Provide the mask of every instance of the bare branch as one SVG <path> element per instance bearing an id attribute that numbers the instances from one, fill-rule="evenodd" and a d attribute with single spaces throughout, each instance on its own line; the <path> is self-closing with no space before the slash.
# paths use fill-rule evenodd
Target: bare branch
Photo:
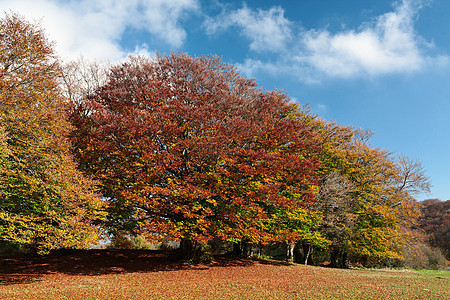
<path id="1" fill-rule="evenodd" d="M 431 183 L 429 179 L 425 174 L 425 170 L 421 162 L 412 160 L 408 156 L 404 155 L 399 155 L 397 158 L 397 162 L 399 170 L 399 178 L 397 187 L 399 191 L 406 191 L 412 194 L 418 194 L 422 192 L 430 193 L 431 189 Z"/>

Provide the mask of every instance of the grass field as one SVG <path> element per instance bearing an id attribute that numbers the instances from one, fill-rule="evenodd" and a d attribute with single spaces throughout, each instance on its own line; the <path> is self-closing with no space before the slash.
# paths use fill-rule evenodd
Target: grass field
<path id="1" fill-rule="evenodd" d="M 382 270 L 348 270 L 290 264 L 274 261 L 252 260 L 240 260 L 218 257 L 215 263 L 207 265 L 186 265 L 172 259 L 171 253 L 157 251 L 115 250 L 95 250 L 58 253 L 45 257 L 37 257 L 29 256 L 0 258 L 0 299 L 428 299 L 450 299 L 450 272 L 425 272 Z"/>

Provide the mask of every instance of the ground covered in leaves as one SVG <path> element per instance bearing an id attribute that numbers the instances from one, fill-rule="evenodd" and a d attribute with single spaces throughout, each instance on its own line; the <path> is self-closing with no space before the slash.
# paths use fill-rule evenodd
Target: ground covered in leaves
<path id="1" fill-rule="evenodd" d="M 126 250 L 88 250 L 84 251 L 59 251 L 43 257 L 35 256 L 20 256 L 0 257 L 0 299 L 450 299 L 450 277 L 446 273 L 438 275 L 408 271 L 376 270 L 346 270 L 298 265 L 269 260 L 238 259 L 230 257 L 217 257 L 215 262 L 207 265 L 189 265 L 176 260 L 174 252 L 166 251 Z"/>

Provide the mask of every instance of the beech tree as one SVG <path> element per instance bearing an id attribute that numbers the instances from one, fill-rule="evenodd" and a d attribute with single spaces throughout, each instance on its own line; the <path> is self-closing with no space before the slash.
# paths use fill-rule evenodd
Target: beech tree
<path id="1" fill-rule="evenodd" d="M 386 258 L 400 258 L 402 240 L 399 215 L 400 211 L 407 208 L 396 204 L 401 201 L 402 194 L 397 193 L 395 186 L 395 180 L 397 175 L 395 165 L 389 157 L 389 153 L 383 150 L 372 148 L 360 142 L 356 142 L 353 151 L 348 153 L 349 165 L 347 170 L 350 180 L 354 187 L 351 193 L 353 200 L 353 207 L 356 218 L 355 226 L 351 233 L 347 251 L 357 257 L 361 257 L 367 260 L 380 260 Z"/>
<path id="2" fill-rule="evenodd" d="M 317 182 L 315 171 L 319 162 L 312 156 L 318 149 L 308 129 L 296 116 L 300 108 L 291 103 L 286 95 L 278 91 L 264 92 L 257 88 L 255 82 L 239 75 L 234 67 L 226 64 L 216 57 L 193 57 L 183 54 L 166 55 L 160 55 L 154 59 L 131 58 L 126 62 L 111 69 L 108 82 L 83 102 L 74 106 L 72 119 L 77 129 L 73 136 L 81 168 L 102 182 L 103 192 L 109 203 L 110 216 L 107 224 L 112 231 L 122 229 L 146 232 L 153 238 L 166 237 L 181 240 L 181 246 L 190 249 L 213 238 L 236 242 L 265 243 L 286 234 L 295 235 L 297 231 L 289 227 L 274 229 L 270 220 L 298 208 L 313 200 Z"/>
<path id="3" fill-rule="evenodd" d="M 59 66 L 51 45 L 38 25 L 29 23 L 16 14 L 7 14 L 0 21 L 0 151 L 1 158 L 0 177 L 0 240 L 29 245 L 43 253 L 53 248 L 64 247 L 85 247 L 95 242 L 98 236 L 98 228 L 92 223 L 103 215 L 101 211 L 102 201 L 95 192 L 94 183 L 78 171 L 70 152 L 71 146 L 67 138 L 71 128 L 66 112 L 66 103 L 58 88 Z"/>
<path id="4" fill-rule="evenodd" d="M 367 263 L 380 261 L 387 258 L 401 259 L 402 246 L 406 239 L 406 229 L 412 226 L 418 214 L 411 193 L 421 185 L 426 186 L 423 173 L 417 172 L 417 165 L 406 159 L 402 161 L 394 158 L 388 151 L 371 147 L 369 142 L 372 132 L 367 130 L 355 129 L 324 121 L 312 116 L 304 116 L 319 142 L 323 146 L 319 156 L 322 163 L 319 173 L 320 177 L 318 200 L 310 206 L 312 210 L 322 212 L 323 220 L 319 230 L 331 243 L 329 250 L 331 265 L 335 266 L 346 267 L 349 260 L 362 261 Z"/>

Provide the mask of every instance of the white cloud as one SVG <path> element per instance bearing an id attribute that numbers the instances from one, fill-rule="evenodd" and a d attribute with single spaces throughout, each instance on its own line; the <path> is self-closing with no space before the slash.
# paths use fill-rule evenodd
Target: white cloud
<path id="1" fill-rule="evenodd" d="M 431 56 L 427 54 L 433 45 L 425 42 L 423 38 L 415 31 L 414 24 L 419 10 L 424 2 L 419 0 L 405 0 L 395 5 L 394 11 L 381 15 L 369 22 L 362 24 L 358 29 L 341 31 L 333 33 L 326 29 L 312 29 L 306 30 L 300 27 L 297 31 L 297 39 L 293 39 L 288 43 L 289 39 L 284 37 L 292 35 L 294 23 L 285 20 L 283 29 L 280 34 L 283 43 L 274 43 L 279 46 L 271 49 L 278 51 L 279 55 L 277 59 L 271 61 L 261 60 L 256 57 L 246 60 L 239 66 L 241 71 L 249 76 L 254 76 L 259 72 L 271 73 L 275 75 L 284 74 L 293 74 L 302 80 L 311 83 L 318 82 L 325 77 L 350 78 L 361 76 L 375 77 L 381 75 L 397 73 L 403 74 L 419 71 L 427 67 L 447 65 L 450 59 L 446 56 Z M 268 11 L 259 11 L 248 14 L 254 16 L 268 15 Z M 274 38 L 267 36 L 265 43 L 271 45 Z M 216 26 L 228 27 L 221 24 L 216 22 Z M 262 21 L 261 17 L 255 23 Z"/>
<path id="2" fill-rule="evenodd" d="M 281 70 L 280 69 L 280 65 L 272 63 L 273 62 L 264 62 L 260 60 L 254 59 L 248 58 L 250 59 L 246 59 L 243 63 L 237 63 L 236 65 L 239 70 L 248 77 L 256 77 L 256 74 L 261 71 L 264 71 L 268 73 L 276 75 L 277 74 L 283 71 Z"/>
<path id="3" fill-rule="evenodd" d="M 119 0 L 98 0 L 94 1 L 88 0 L 0 0 L 0 11 L 12 11 L 17 12 L 30 20 L 41 20 L 50 40 L 56 41 L 56 51 L 64 58 L 76 58 L 81 54 L 89 58 L 101 58 L 116 61 L 126 57 L 128 52 L 118 43 L 127 28 L 131 28 L 143 30 L 174 47 L 180 47 L 186 39 L 186 33 L 179 23 L 180 19 L 188 12 L 195 12 L 199 10 L 198 0 L 173 0 L 169 1 L 159 0 L 129 0 L 125 1 Z M 136 48 L 145 48 L 142 44 Z"/>
<path id="4" fill-rule="evenodd" d="M 349 31 L 333 34 L 326 30 L 305 32 L 302 36 L 302 42 L 304 46 L 304 52 L 297 56 L 298 60 L 302 62 L 306 61 L 314 67 L 329 76 L 346 77 L 363 74 L 375 75 L 398 72 L 411 72 L 421 69 L 426 62 L 420 50 L 421 40 L 414 31 L 413 19 L 418 8 L 410 1 L 405 1 L 393 12 L 387 13 L 377 18 L 375 22 L 363 25 L 359 31 Z"/>
<path id="5" fill-rule="evenodd" d="M 156 58 L 157 55 L 155 51 L 151 51 L 146 43 L 144 43 L 144 44 L 136 46 L 134 51 L 131 53 L 129 53 L 129 55 L 138 56 L 142 56 L 150 58 Z"/>
<path id="6" fill-rule="evenodd" d="M 268 10 L 255 10 L 249 9 L 246 5 L 243 8 L 229 12 L 226 11 L 215 18 L 208 18 L 204 23 L 207 33 L 212 34 L 219 32 L 234 26 L 238 27 L 243 35 L 251 41 L 250 45 L 250 49 L 257 52 L 268 51 L 279 51 L 285 48 L 287 44 L 292 37 L 290 26 L 290 21 L 284 17 L 284 10 L 280 7 L 273 7 Z"/>
<path id="7" fill-rule="evenodd" d="M 312 84 L 318 84 L 323 78 L 322 74 L 319 74 L 316 69 L 310 66 L 307 61 L 294 60 L 294 58 L 288 54 L 283 56 L 276 60 L 270 61 L 258 59 L 248 58 L 242 63 L 237 63 L 236 66 L 240 72 L 248 77 L 253 78 L 262 73 L 277 77 L 290 76 L 295 77 L 305 83 Z"/>
<path id="8" fill-rule="evenodd" d="M 253 56 L 240 64 L 241 70 L 250 76 L 255 76 L 259 72 L 269 72 L 274 75 L 291 74 L 304 81 L 316 82 L 325 77 L 352 78 L 358 76 L 367 76 L 372 77 L 386 74 L 415 72 L 430 66 L 449 65 L 449 58 L 445 56 L 434 57 L 427 54 L 433 45 L 424 41 L 414 29 L 414 23 L 422 3 L 428 0 L 404 0 L 395 6 L 393 11 L 382 15 L 352 30 L 333 32 L 326 29 L 312 29 L 306 30 L 286 18 L 284 10 L 278 6 L 267 9 L 252 9 L 246 6 L 236 10 L 224 9 L 222 13 L 212 18 L 207 17 L 203 27 L 210 36 L 231 29 L 238 30 L 239 34 L 249 40 L 249 46 Z M 16 11 L 30 20 L 40 20 L 50 39 L 56 41 L 56 52 L 64 58 L 77 58 L 81 54 L 87 58 L 99 58 L 117 61 L 122 59 L 131 53 L 153 53 L 146 44 L 133 46 L 129 49 L 125 49 L 119 44 L 127 29 L 133 29 L 148 33 L 152 37 L 162 41 L 174 48 L 180 48 L 186 40 L 186 32 L 180 23 L 187 14 L 200 13 L 199 0 L 32 0 L 0 0 L 0 11 Z M 267 52 L 278 57 L 268 61 Z"/>
<path id="9" fill-rule="evenodd" d="M 175 47 L 180 47 L 186 39 L 186 33 L 184 29 L 179 26 L 178 21 L 183 17 L 186 12 L 198 11 L 200 7 L 197 0 L 146 0 L 143 5 L 144 18 L 140 18 L 139 22 L 141 22 L 143 28 L 165 40 Z M 135 26 L 139 26 L 139 24 L 135 24 Z"/>

